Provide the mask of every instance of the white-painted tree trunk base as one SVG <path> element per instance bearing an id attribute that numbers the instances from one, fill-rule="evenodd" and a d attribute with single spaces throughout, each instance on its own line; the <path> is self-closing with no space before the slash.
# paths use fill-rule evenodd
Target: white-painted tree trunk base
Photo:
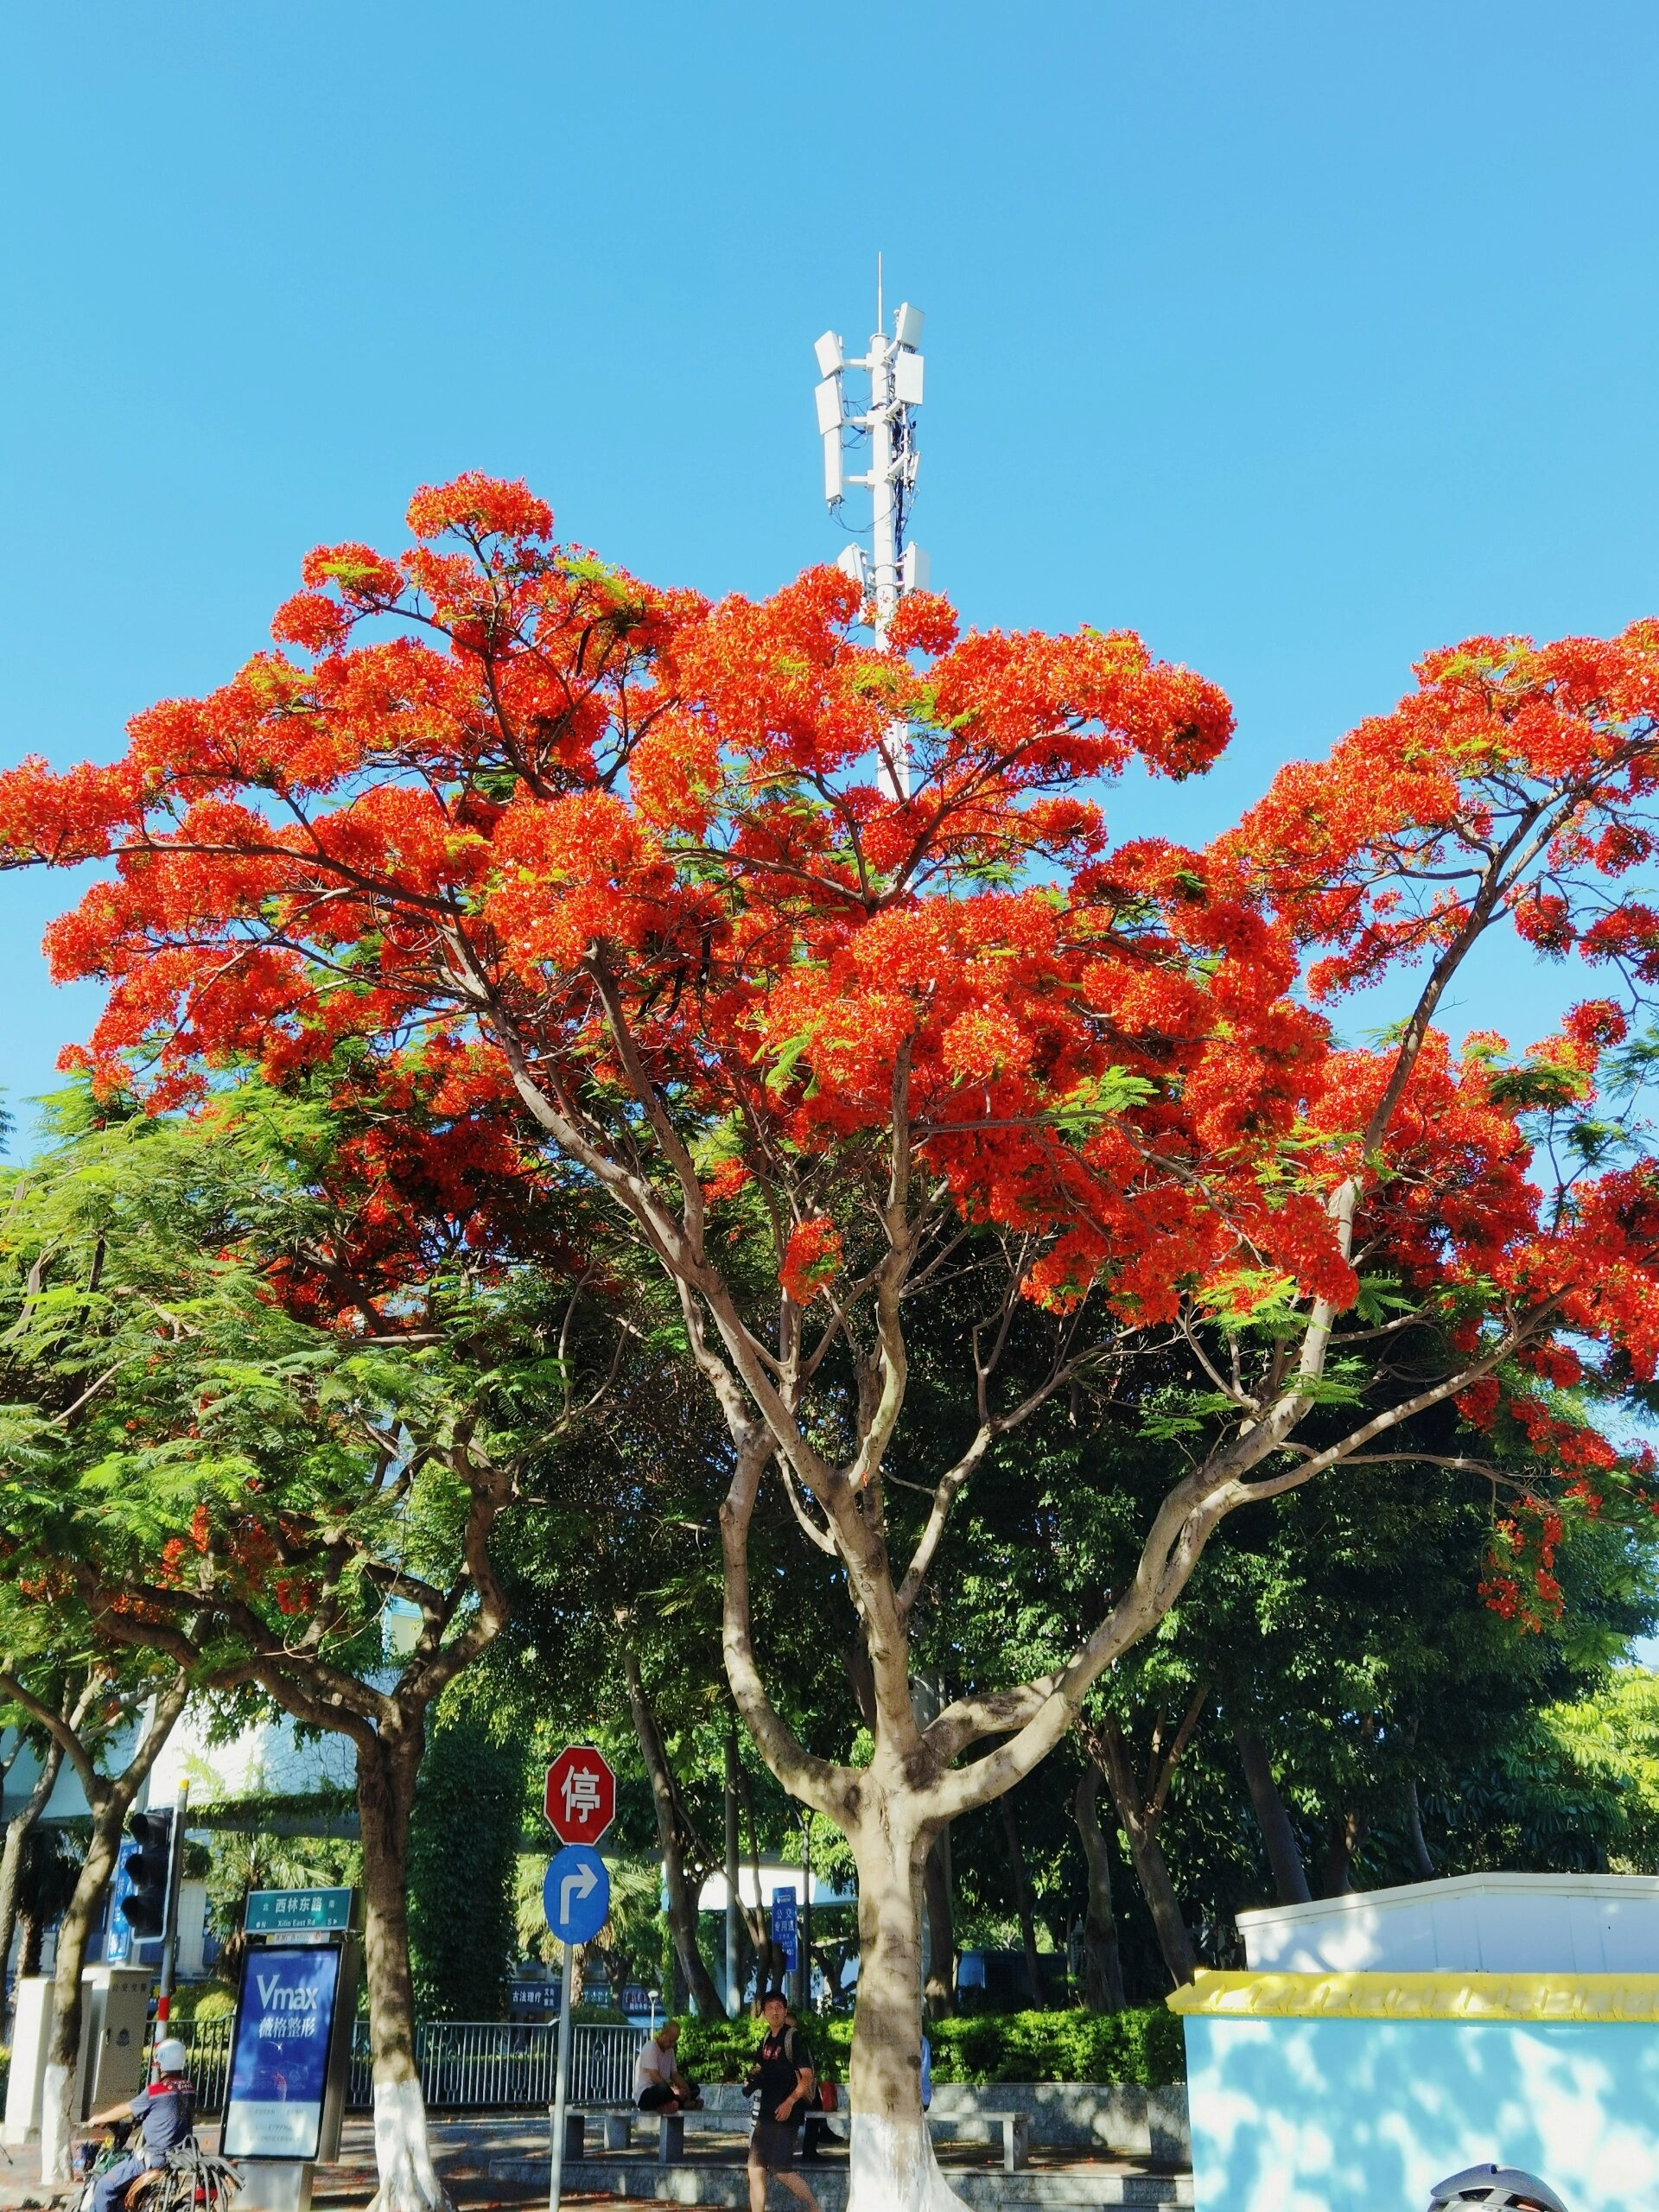
<path id="1" fill-rule="evenodd" d="M 454 2212 L 452 2204 L 435 2172 L 431 2153 L 423 2097 L 418 2080 L 376 2084 L 373 2088 L 375 2145 L 378 2187 L 367 2212 Z"/>
<path id="2" fill-rule="evenodd" d="M 926 2120 L 894 2120 L 855 2110 L 850 2115 L 849 2212 L 967 2212 L 963 2201 L 948 2184 L 938 2163 Z"/>
<path id="3" fill-rule="evenodd" d="M 44 2183 L 67 2183 L 72 2179 L 70 2152 L 73 2129 L 72 2103 L 74 2070 L 58 2061 L 48 2060 L 41 2074 L 41 2175 Z"/>

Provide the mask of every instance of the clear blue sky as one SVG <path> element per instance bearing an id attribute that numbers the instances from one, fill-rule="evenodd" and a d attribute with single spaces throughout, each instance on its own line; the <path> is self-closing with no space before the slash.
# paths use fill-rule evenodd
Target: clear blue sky
<path id="1" fill-rule="evenodd" d="M 1119 822 L 1200 836 L 1261 786 L 1273 766 L 1392 702 L 1423 648 L 1481 629 L 1606 630 L 1659 606 L 1659 234 L 1652 149 L 1659 16 L 1650 6 L 1143 4 L 905 0 L 879 60 L 859 39 L 875 11 L 732 0 L 720 5 L 243 5 L 28 3 L 9 12 L 0 109 L 5 338 L 0 346 L 0 757 L 109 755 L 127 715 L 157 696 L 208 687 L 258 645 L 308 544 L 345 536 L 396 543 L 409 489 L 469 466 L 526 477 L 555 503 L 563 531 L 656 579 L 760 592 L 839 546 L 818 499 L 810 341 L 823 327 L 868 333 L 878 246 L 892 287 L 928 311 L 919 536 L 935 576 L 975 622 L 1128 625 L 1225 684 L 1241 715 L 1235 753 L 1203 788 L 1126 792 Z M 67 881 L 0 880 L 4 1006 L 0 1077 L 16 1103 L 48 1085 L 55 1048 L 91 1020 L 92 994 L 49 989 L 36 945 Z M 1573 984 L 1492 968 L 1465 1010 L 1522 1033 Z"/>

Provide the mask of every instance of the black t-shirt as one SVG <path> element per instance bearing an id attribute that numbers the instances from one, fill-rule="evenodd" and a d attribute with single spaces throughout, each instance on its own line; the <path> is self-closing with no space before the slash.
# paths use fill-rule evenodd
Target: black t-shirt
<path id="1" fill-rule="evenodd" d="M 800 2030 L 786 2024 L 774 2036 L 769 2032 L 759 2048 L 750 2077 L 751 2088 L 759 2087 L 760 2120 L 774 2120 L 779 2106 L 796 2093 L 799 2070 L 813 2068 L 811 2052 Z M 791 2121 L 799 2120 L 804 2109 L 804 2101 L 791 2107 Z"/>

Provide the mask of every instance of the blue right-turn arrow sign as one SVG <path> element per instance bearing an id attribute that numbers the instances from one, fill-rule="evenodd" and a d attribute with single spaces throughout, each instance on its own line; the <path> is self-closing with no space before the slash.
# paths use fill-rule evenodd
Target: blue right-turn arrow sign
<path id="1" fill-rule="evenodd" d="M 610 1890 L 608 1873 L 598 1853 L 587 1845 L 569 1845 L 550 1861 L 543 1884 L 543 1910 L 550 1930 L 566 1944 L 584 1943 L 593 1939 L 603 1926 L 609 1914 Z"/>

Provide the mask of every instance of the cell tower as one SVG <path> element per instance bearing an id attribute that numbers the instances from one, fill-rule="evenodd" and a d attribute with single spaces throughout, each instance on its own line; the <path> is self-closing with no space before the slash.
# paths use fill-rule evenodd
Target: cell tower
<path id="1" fill-rule="evenodd" d="M 877 327 L 866 356 L 847 359 L 842 337 L 828 330 L 815 343 L 821 379 L 815 391 L 818 429 L 823 441 L 825 497 L 832 514 L 842 509 L 848 487 L 868 487 L 871 493 L 870 550 L 849 544 L 836 563 L 862 586 L 873 601 L 876 637 L 884 645 L 893 613 L 906 591 L 928 588 L 928 560 L 922 550 L 906 542 L 906 527 L 918 469 L 914 411 L 923 404 L 924 362 L 918 348 L 924 318 L 921 311 L 906 302 L 897 308 L 891 335 L 886 332 L 879 260 Z M 842 382 L 848 369 L 868 372 L 869 405 L 861 413 L 849 401 Z M 868 439 L 868 468 L 859 474 L 847 473 L 848 446 Z"/>

